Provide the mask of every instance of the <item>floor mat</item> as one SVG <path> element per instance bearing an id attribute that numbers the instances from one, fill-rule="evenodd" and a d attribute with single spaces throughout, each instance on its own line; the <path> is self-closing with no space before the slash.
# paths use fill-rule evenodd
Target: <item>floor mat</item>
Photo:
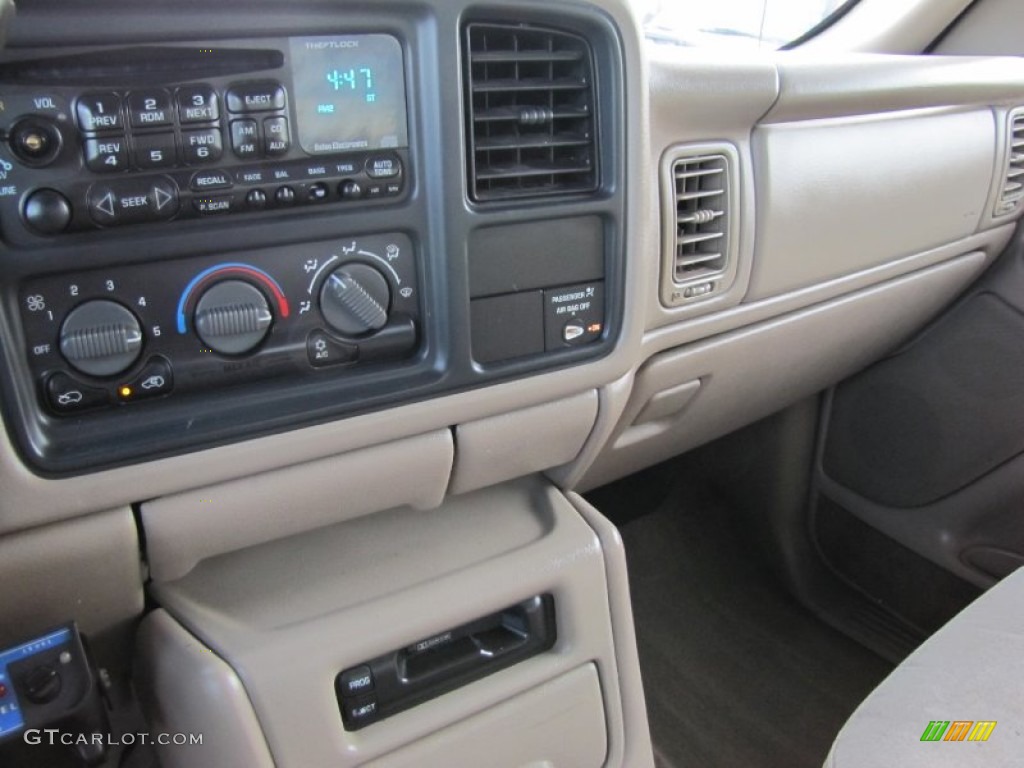
<path id="1" fill-rule="evenodd" d="M 653 739 L 659 768 L 715 767 L 774 768 L 821 767 L 836 732 L 857 705 L 889 671 L 891 665 L 814 618 L 786 594 L 717 497 L 684 481 L 675 481 L 664 494 L 647 494 L 657 507 L 652 513 L 637 517 L 638 494 L 609 487 L 591 495 L 594 504 L 621 508 L 606 510 L 620 522 L 628 559 L 639 650 Z"/>

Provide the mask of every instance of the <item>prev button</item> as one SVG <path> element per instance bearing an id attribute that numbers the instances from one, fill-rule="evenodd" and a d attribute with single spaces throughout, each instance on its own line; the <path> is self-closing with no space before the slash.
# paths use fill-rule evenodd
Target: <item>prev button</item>
<path id="1" fill-rule="evenodd" d="M 91 188 L 88 196 L 90 216 L 98 224 L 107 226 L 169 219 L 177 213 L 179 207 L 178 190 L 173 181 L 165 176 L 152 178 L 130 179 L 95 184 Z"/>

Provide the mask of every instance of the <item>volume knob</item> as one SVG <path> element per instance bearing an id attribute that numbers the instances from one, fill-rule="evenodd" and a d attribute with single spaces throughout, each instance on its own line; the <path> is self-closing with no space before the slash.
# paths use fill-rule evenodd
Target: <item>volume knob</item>
<path id="1" fill-rule="evenodd" d="M 112 376 L 127 370 L 136 360 L 141 353 L 143 341 L 141 327 L 133 313 L 120 304 L 107 300 L 91 300 L 76 307 L 64 320 L 60 333 L 60 350 L 65 359 L 80 372 L 97 377 Z"/>
<path id="2" fill-rule="evenodd" d="M 387 281 L 379 271 L 365 264 L 355 263 L 342 266 L 331 273 L 324 284 L 320 296 L 320 307 L 325 319 L 330 326 L 344 335 L 354 336 L 381 329 L 387 322 L 391 293 Z"/>
<path id="3" fill-rule="evenodd" d="M 224 355 L 239 355 L 253 350 L 263 339 L 269 330 L 273 316 L 265 297 L 257 288 L 242 280 L 227 280 L 210 287 L 200 298 L 195 311 L 195 327 L 197 335 L 211 349 Z"/>

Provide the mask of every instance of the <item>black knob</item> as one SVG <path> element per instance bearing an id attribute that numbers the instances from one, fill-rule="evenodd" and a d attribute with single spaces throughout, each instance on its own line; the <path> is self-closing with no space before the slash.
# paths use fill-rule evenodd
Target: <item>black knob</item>
<path id="1" fill-rule="evenodd" d="M 33 229 L 39 233 L 45 235 L 56 234 L 65 230 L 72 218 L 72 210 L 70 202 L 60 193 L 51 189 L 39 189 L 29 194 L 25 201 L 23 212 L 25 222 Z"/>
<path id="2" fill-rule="evenodd" d="M 27 699 L 36 705 L 43 705 L 52 702 L 60 693 L 62 686 L 62 681 L 58 672 L 53 668 L 47 665 L 41 665 L 31 670 L 21 681 L 21 687 Z"/>
<path id="3" fill-rule="evenodd" d="M 320 308 L 327 323 L 343 335 L 354 336 L 381 329 L 387 322 L 391 293 L 387 281 L 379 271 L 365 264 L 355 263 L 341 266 L 330 274 L 322 287 L 320 295 Z"/>
<path id="4" fill-rule="evenodd" d="M 9 130 L 9 140 L 12 151 L 24 164 L 36 167 L 46 166 L 53 162 L 59 153 L 62 145 L 62 135 L 56 124 L 44 118 L 28 117 L 18 120 Z"/>
<path id="5" fill-rule="evenodd" d="M 195 326 L 197 334 L 206 345 L 215 351 L 227 355 L 240 355 L 253 350 L 268 333 L 273 317 L 267 301 L 262 292 L 250 284 L 241 280 L 226 280 L 212 286 L 203 293 L 195 309 Z"/>
<path id="6" fill-rule="evenodd" d="M 143 344 L 142 331 L 138 321 L 131 311 L 116 302 L 105 300 L 92 300 L 77 306 L 64 320 L 60 333 L 60 350 L 64 357 L 75 369 L 93 376 L 113 376 L 126 370 L 133 364 L 141 353 Z"/>

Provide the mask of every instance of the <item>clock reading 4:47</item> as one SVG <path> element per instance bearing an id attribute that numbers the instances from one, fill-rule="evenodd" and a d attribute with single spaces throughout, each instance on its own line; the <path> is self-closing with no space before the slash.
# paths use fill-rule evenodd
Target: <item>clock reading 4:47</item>
<path id="1" fill-rule="evenodd" d="M 376 101 L 376 95 L 373 89 L 373 69 L 364 67 L 345 70 L 334 69 L 329 71 L 326 76 L 327 81 L 332 85 L 335 91 L 350 90 L 363 90 L 365 97 L 365 101 L 369 103 Z"/>

